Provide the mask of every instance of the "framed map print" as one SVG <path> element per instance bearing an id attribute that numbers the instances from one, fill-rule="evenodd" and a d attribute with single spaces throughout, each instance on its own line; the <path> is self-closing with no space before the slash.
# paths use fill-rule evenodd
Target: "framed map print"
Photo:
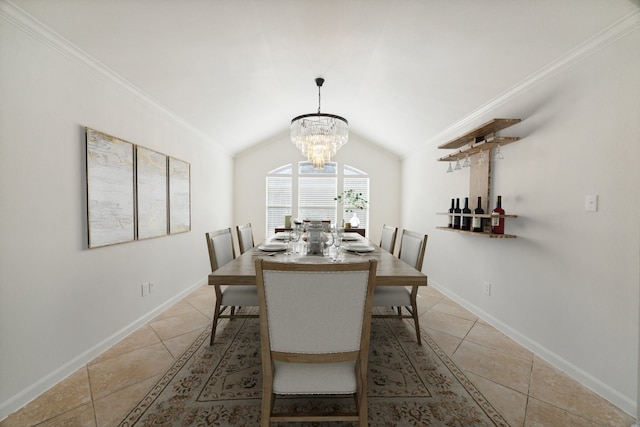
<path id="1" fill-rule="evenodd" d="M 169 156 L 169 209 L 170 215 L 169 224 L 170 234 L 182 233 L 190 231 L 191 227 L 190 220 L 190 164 Z"/>
<path id="2" fill-rule="evenodd" d="M 88 218 L 88 242 L 89 248 L 93 248 L 131 241 L 135 239 L 135 206 L 134 183 L 134 145 L 130 143 L 92 129 L 85 128 L 86 142 L 86 151 Z"/>
<path id="3" fill-rule="evenodd" d="M 136 168 L 137 188 L 137 238 L 142 239 L 161 236 L 168 234 L 168 203 L 167 156 L 152 150 L 137 145 Z"/>

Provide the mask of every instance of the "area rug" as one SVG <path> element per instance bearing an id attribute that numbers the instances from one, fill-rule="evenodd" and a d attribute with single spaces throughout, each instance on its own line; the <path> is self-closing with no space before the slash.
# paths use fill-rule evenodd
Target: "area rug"
<path id="1" fill-rule="evenodd" d="M 261 388 L 261 368 L 258 319 L 236 319 L 220 322 L 215 345 L 209 346 L 209 330 L 205 330 L 148 393 L 128 414 L 119 426 L 258 426 L 260 422 Z M 394 319 L 377 318 L 372 321 L 368 383 L 368 414 L 370 426 L 510 426 L 503 418 L 428 335 L 422 333 L 422 347 L 415 342 L 415 331 L 407 322 Z M 315 409 L 337 411 L 353 408 L 353 398 L 334 397 L 309 399 L 308 398 L 276 398 L 276 410 L 286 411 Z M 326 426 L 353 425 L 349 423 L 331 423 Z M 299 424 L 283 424 L 291 427 Z"/>

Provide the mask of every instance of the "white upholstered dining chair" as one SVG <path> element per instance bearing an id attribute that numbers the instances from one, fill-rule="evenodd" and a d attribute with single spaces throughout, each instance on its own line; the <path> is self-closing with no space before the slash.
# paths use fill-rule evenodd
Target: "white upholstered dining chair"
<path id="1" fill-rule="evenodd" d="M 210 345 L 213 345 L 216 331 L 219 320 L 225 318 L 231 319 L 236 318 L 259 317 L 256 315 L 236 313 L 236 308 L 245 307 L 258 306 L 257 290 L 255 286 L 249 285 L 237 285 L 227 286 L 223 290 L 221 285 L 214 285 L 216 298 L 214 312 L 214 316 L 210 341 Z M 223 266 L 235 258 L 235 253 L 232 236 L 231 228 L 206 233 L 207 244 L 212 272 Z M 224 311 L 229 308 L 230 314 L 224 314 Z"/>
<path id="2" fill-rule="evenodd" d="M 419 324 L 419 315 L 417 307 L 417 298 L 418 286 L 411 286 L 410 290 L 404 286 L 380 286 L 376 287 L 374 294 L 373 303 L 375 307 L 397 307 L 397 314 L 377 314 L 373 317 L 396 318 L 413 318 L 416 331 L 417 343 L 421 345 L 421 340 Z M 403 261 L 412 266 L 419 271 L 421 271 L 423 263 L 428 235 L 424 235 L 403 229 L 398 256 Z M 410 314 L 402 314 L 402 307 Z"/>
<path id="3" fill-rule="evenodd" d="M 380 245 L 381 248 L 392 254 L 394 253 L 396 239 L 397 233 L 397 228 L 389 225 L 384 224 L 383 226 Z"/>
<path id="4" fill-rule="evenodd" d="M 254 241 L 252 231 L 251 223 L 247 223 L 249 224 L 235 226 L 237 230 L 238 243 L 240 254 L 244 254 L 248 250 L 254 247 Z"/>
<path id="5" fill-rule="evenodd" d="M 371 307 L 377 264 L 375 260 L 357 263 L 331 264 L 306 264 L 271 262 L 264 260 L 256 260 L 256 277 L 260 309 L 260 323 L 263 387 L 261 426 L 270 426 L 271 422 L 307 422 L 348 421 L 357 422 L 359 426 L 367 426 L 367 397 L 366 393 L 371 317 Z M 356 411 L 339 412 L 304 412 L 282 413 L 274 410 L 275 396 L 290 395 L 335 395 L 351 395 L 355 397 Z"/>

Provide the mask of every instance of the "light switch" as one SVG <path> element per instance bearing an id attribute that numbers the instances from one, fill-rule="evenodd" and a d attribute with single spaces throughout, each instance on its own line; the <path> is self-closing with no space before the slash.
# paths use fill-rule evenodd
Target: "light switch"
<path id="1" fill-rule="evenodd" d="M 586 195 L 585 198 L 585 211 L 588 212 L 597 212 L 598 208 L 598 196 L 596 195 Z"/>

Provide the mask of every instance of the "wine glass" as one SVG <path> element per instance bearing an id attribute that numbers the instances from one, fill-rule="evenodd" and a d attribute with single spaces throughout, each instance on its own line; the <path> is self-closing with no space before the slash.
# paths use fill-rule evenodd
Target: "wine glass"
<path id="1" fill-rule="evenodd" d="M 298 253 L 298 243 L 297 243 L 300 239 L 300 231 L 297 226 L 293 228 L 291 232 L 290 237 L 291 242 L 293 242 L 293 247 L 292 252 L 294 253 Z"/>
<path id="2" fill-rule="evenodd" d="M 342 229 L 336 229 L 333 238 L 333 243 L 336 249 L 336 260 L 339 261 L 343 259 L 344 258 L 342 253 L 341 250 L 342 239 L 344 235 L 344 230 Z"/>
<path id="3" fill-rule="evenodd" d="M 463 167 L 469 167 L 471 166 L 470 157 L 469 159 L 469 155 L 467 152 L 465 160 L 462 166 Z"/>
<path id="4" fill-rule="evenodd" d="M 289 255 L 291 253 L 289 248 L 289 244 L 291 240 L 291 232 L 289 231 L 284 231 L 283 238 L 285 245 L 285 255 Z"/>
<path id="5" fill-rule="evenodd" d="M 449 173 L 453 173 L 454 171 L 452 167 L 451 162 L 449 162 L 449 164 L 448 168 L 446 172 Z"/>
<path id="6" fill-rule="evenodd" d="M 498 145 L 494 154 L 493 160 L 499 160 L 504 159 L 504 157 L 502 153 L 501 154 L 501 149 L 500 145 Z"/>
<path id="7" fill-rule="evenodd" d="M 330 231 L 325 233 L 324 234 L 324 238 L 323 249 L 326 249 L 327 252 L 326 255 L 330 255 L 331 253 L 331 248 L 334 243 L 334 237 L 333 233 Z"/>

